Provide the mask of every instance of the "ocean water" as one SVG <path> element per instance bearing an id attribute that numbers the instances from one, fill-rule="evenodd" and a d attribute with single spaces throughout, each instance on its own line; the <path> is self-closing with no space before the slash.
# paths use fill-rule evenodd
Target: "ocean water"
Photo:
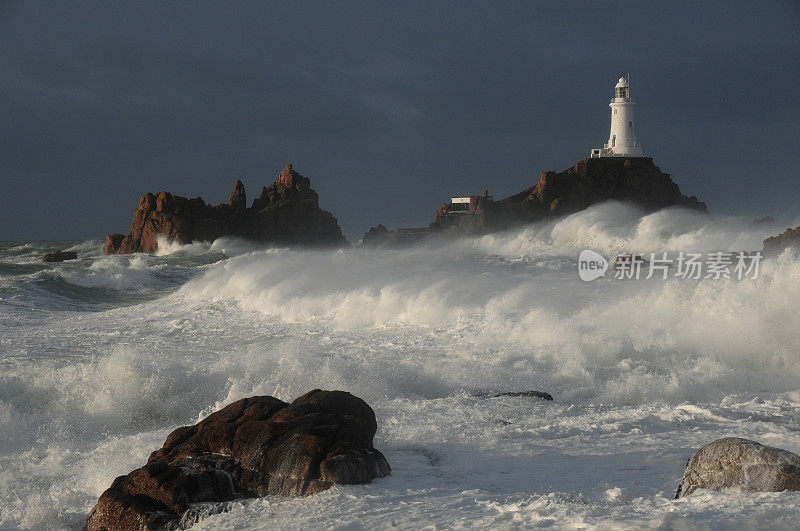
<path id="1" fill-rule="evenodd" d="M 702 445 L 724 436 L 741 436 L 800 453 L 800 254 L 791 250 L 763 261 L 756 280 L 617 280 L 608 276 L 589 283 L 578 279 L 576 257 L 586 247 L 609 257 L 619 252 L 758 250 L 764 237 L 785 227 L 750 225 L 750 220 L 667 210 L 647 215 L 630 206 L 609 202 L 561 220 L 482 237 L 427 242 L 405 249 L 296 250 L 281 248 L 265 249 L 232 239 L 185 246 L 164 245 L 159 256 L 103 256 L 101 241 L 0 243 L 0 528 L 79 528 L 98 497 L 114 478 L 141 465 L 175 427 L 192 423 L 242 397 L 265 393 L 288 401 L 314 388 L 347 390 L 366 400 L 375 410 L 379 428 L 374 442 L 393 466 L 393 475 L 362 486 L 339 486 L 307 499 L 266 498 L 234 502 L 229 511 L 201 520 L 196 529 L 545 528 L 795 528 L 800 493 L 701 492 L 681 500 L 672 500 L 687 459 Z M 77 250 L 80 260 L 42 265 L 41 254 L 57 248 Z M 555 396 L 552 403 L 531 397 L 490 397 L 499 391 L 543 390 Z"/>

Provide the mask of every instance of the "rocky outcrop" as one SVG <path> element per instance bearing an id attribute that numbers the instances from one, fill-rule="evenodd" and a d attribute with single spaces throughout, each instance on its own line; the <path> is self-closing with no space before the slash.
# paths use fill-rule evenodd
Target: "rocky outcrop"
<path id="1" fill-rule="evenodd" d="M 63 251 L 60 250 L 48 253 L 42 256 L 42 262 L 64 262 L 62 261 L 77 259 L 77 253 L 73 251 Z"/>
<path id="2" fill-rule="evenodd" d="M 126 236 L 123 234 L 117 233 L 106 235 L 104 247 L 104 254 L 113 254 L 117 253 L 121 246 Z"/>
<path id="3" fill-rule="evenodd" d="M 779 254 L 788 247 L 800 247 L 800 226 L 794 229 L 788 227 L 782 234 L 766 238 L 763 242 L 763 252 L 767 255 L 774 255 Z"/>
<path id="4" fill-rule="evenodd" d="M 126 236 L 111 234 L 107 236 L 104 250 L 106 254 L 143 252 L 152 253 L 157 250 L 159 235 L 180 243 L 199 241 L 212 241 L 222 236 L 236 236 L 260 242 L 317 245 L 343 245 L 346 241 L 336 220 L 331 213 L 319 208 L 317 193 L 310 186 L 310 180 L 296 172 L 290 163 L 280 174 L 275 183 L 263 189 L 250 208 L 246 207 L 246 194 L 242 181 L 237 181 L 228 203 L 208 206 L 201 198 L 188 199 L 165 192 L 143 194 L 135 211 L 130 233 Z"/>
<path id="5" fill-rule="evenodd" d="M 315 494 L 337 484 L 361 484 L 389 474 L 390 468 L 384 456 L 373 447 L 372 441 L 377 428 L 374 412 L 364 401 L 346 392 L 314 390 L 288 404 L 270 396 L 258 396 L 240 400 L 211 415 L 197 424 L 176 429 L 167 438 L 162 448 L 152 453 L 146 465 L 114 480 L 88 516 L 85 530 L 124 529 L 164 529 L 188 525 L 198 513 L 198 504 L 206 502 L 224 502 L 239 498 L 273 495 L 300 496 Z"/>
<path id="6" fill-rule="evenodd" d="M 703 447 L 688 461 L 682 481 L 676 493 L 676 499 L 689 495 L 698 489 L 723 490 L 737 488 L 747 492 L 778 492 L 786 490 L 800 490 L 800 456 L 784 450 L 763 445 L 750 440 L 739 438 L 723 438 L 715 441 Z"/>
<path id="7" fill-rule="evenodd" d="M 651 158 L 625 158 L 612 157 L 583 159 L 573 167 L 559 173 L 548 171 L 543 172 L 538 183 L 532 188 L 500 202 L 518 206 L 532 216 L 561 216 L 576 212 L 598 203 L 610 200 L 630 202 L 639 205 L 647 211 L 653 211 L 672 206 L 679 206 L 707 212 L 706 205 L 693 196 L 689 197 L 682 195 L 677 184 L 654 164 Z"/>
<path id="8" fill-rule="evenodd" d="M 584 159 L 563 172 L 543 171 L 536 185 L 499 201 L 494 201 L 486 195 L 472 197 L 469 212 L 453 212 L 448 204 L 441 205 L 430 228 L 442 230 L 453 229 L 459 233 L 501 230 L 520 224 L 568 215 L 605 201 L 614 200 L 633 203 L 650 212 L 667 207 L 678 206 L 706 212 L 706 205 L 693 196 L 689 197 L 682 195 L 677 184 L 654 164 L 651 158 L 644 157 L 638 158 L 610 157 Z"/>

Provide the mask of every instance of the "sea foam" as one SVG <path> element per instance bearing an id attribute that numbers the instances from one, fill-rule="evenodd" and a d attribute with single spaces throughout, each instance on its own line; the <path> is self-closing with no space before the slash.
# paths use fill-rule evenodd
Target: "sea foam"
<path id="1" fill-rule="evenodd" d="M 606 277 L 586 284 L 578 279 L 576 257 L 588 247 L 610 258 L 616 252 L 755 250 L 776 227 L 755 227 L 741 218 L 707 216 L 675 209 L 648 215 L 623 204 L 609 202 L 572 216 L 501 233 L 457 240 L 433 240 L 401 249 L 290 250 L 261 248 L 236 240 L 166 248 L 164 256 L 101 257 L 99 247 L 82 262 L 13 273 L 15 304 L 3 306 L 0 385 L 0 527 L 80 527 L 86 513 L 115 476 L 139 467 L 175 426 L 191 424 L 238 398 L 262 393 L 288 401 L 313 388 L 343 389 L 362 397 L 375 408 L 379 428 L 375 440 L 393 466 L 393 475 L 367 486 L 343 486 L 306 500 L 267 499 L 236 504 L 231 512 L 203 519 L 199 528 L 354 526 L 368 527 L 442 525 L 647 527 L 764 520 L 786 521 L 796 510 L 796 498 L 776 494 L 760 498 L 707 496 L 677 501 L 671 499 L 689 454 L 712 439 L 735 434 L 799 452 L 800 442 L 793 427 L 800 415 L 799 258 L 794 250 L 764 260 L 757 280 L 618 280 Z M 554 402 L 527 397 L 491 397 L 494 391 L 550 391 Z M 39 251 L 25 247 L 5 256 L 9 263 Z M 72 303 L 44 304 L 49 298 Z"/>

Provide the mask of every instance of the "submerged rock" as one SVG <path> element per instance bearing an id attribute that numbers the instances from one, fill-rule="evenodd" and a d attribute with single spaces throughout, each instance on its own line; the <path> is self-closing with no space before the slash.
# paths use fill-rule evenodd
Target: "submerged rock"
<path id="1" fill-rule="evenodd" d="M 533 397 L 540 398 L 545 400 L 552 401 L 553 399 L 552 395 L 546 392 L 540 391 L 529 390 L 530 391 L 504 392 L 498 393 L 493 396 L 496 397 Z"/>
<path id="2" fill-rule="evenodd" d="M 472 395 L 481 398 L 517 397 L 534 397 L 549 401 L 553 400 L 552 394 L 542 391 L 533 390 L 517 391 L 509 391 L 503 392 L 483 390 L 473 391 Z"/>
<path id="3" fill-rule="evenodd" d="M 777 492 L 787 490 L 800 490 L 800 456 L 784 450 L 762 445 L 754 441 L 741 438 L 722 438 L 703 447 L 688 461 L 682 481 L 676 493 L 676 499 L 692 494 L 697 489 L 722 490 L 736 488 L 749 492 Z"/>
<path id="4" fill-rule="evenodd" d="M 146 465 L 114 480 L 110 488 L 103 493 L 88 517 L 85 530 L 122 529 L 168 529 L 186 525 L 198 512 L 196 503 L 220 501 L 219 510 L 225 510 L 224 502 L 234 499 L 272 495 L 295 496 L 311 495 L 330 488 L 334 484 L 361 484 L 390 474 L 390 467 L 383 455 L 373 447 L 372 441 L 377 428 L 374 412 L 364 401 L 346 392 L 313 390 L 289 404 L 268 396 L 258 396 L 242 399 L 211 415 L 196 425 L 178 428 L 169 435 L 161 448 L 151 454 Z"/>
<path id="5" fill-rule="evenodd" d="M 248 209 L 244 185 L 238 179 L 228 203 L 209 205 L 201 198 L 188 199 L 162 191 L 157 194 L 148 193 L 141 197 L 128 235 L 112 234 L 107 236 L 104 250 L 106 254 L 143 252 L 152 253 L 157 250 L 159 235 L 183 244 L 195 241 L 212 241 L 222 236 L 236 236 L 256 241 L 289 244 L 330 245 L 344 245 L 346 241 L 336 219 L 328 212 L 319 207 L 317 194 L 310 186 L 310 180 L 293 170 L 290 163 L 280 173 L 275 183 L 265 188 Z"/>
<path id="6" fill-rule="evenodd" d="M 72 251 L 63 251 L 59 250 L 53 252 L 47 253 L 42 256 L 42 262 L 64 262 L 62 261 L 77 259 L 78 257 L 76 252 Z"/>

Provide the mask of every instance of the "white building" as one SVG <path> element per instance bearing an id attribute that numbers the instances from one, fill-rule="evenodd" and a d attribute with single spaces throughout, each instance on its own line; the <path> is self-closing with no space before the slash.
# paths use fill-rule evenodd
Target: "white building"
<path id="1" fill-rule="evenodd" d="M 603 148 L 591 149 L 591 158 L 610 157 L 643 157 L 643 146 L 636 140 L 633 113 L 634 104 L 630 91 L 629 74 L 619 78 L 614 90 L 614 96 L 609 105 L 611 109 L 611 126 L 609 139 Z"/>
<path id="2" fill-rule="evenodd" d="M 479 205 L 479 201 L 483 198 L 493 201 L 493 197 L 488 195 L 488 191 L 485 191 L 483 196 L 473 196 L 451 197 L 451 202 L 448 206 L 447 210 L 447 214 L 474 214 Z"/>
<path id="3" fill-rule="evenodd" d="M 454 212 L 470 212 L 470 204 L 472 200 L 472 196 L 467 196 L 465 197 L 452 197 L 450 206 L 447 213 Z"/>

